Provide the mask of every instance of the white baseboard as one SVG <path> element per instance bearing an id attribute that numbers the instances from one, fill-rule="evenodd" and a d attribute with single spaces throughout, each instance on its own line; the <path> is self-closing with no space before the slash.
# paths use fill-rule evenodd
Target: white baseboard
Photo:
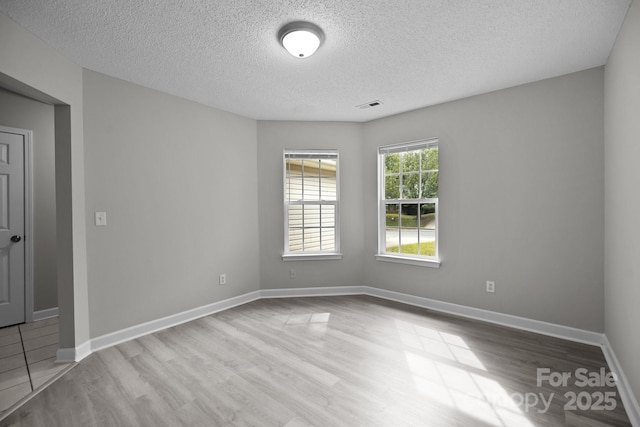
<path id="1" fill-rule="evenodd" d="M 602 347 L 605 358 L 610 369 L 616 376 L 617 379 L 616 384 L 622 401 L 625 407 L 628 416 L 633 426 L 640 426 L 640 405 L 637 400 L 626 377 L 609 341 L 605 335 Z"/>
<path id="2" fill-rule="evenodd" d="M 280 298 L 299 297 L 322 296 L 356 295 L 362 295 L 364 292 L 363 286 L 346 286 L 342 287 L 321 287 L 299 288 L 271 289 L 264 289 L 260 291 L 261 298 Z"/>
<path id="3" fill-rule="evenodd" d="M 225 310 L 260 299 L 260 291 L 255 291 L 249 293 L 210 304 L 158 319 L 107 334 L 91 339 L 91 351 L 93 352 L 161 330 L 194 320 L 211 314 Z"/>
<path id="4" fill-rule="evenodd" d="M 55 317 L 59 316 L 58 315 L 58 307 L 54 307 L 54 308 L 45 309 L 45 310 L 34 311 L 33 314 L 33 321 L 37 321 Z"/>
<path id="5" fill-rule="evenodd" d="M 364 286 L 364 294 L 446 313 L 527 331 L 592 345 L 601 346 L 603 341 L 603 334 L 522 317 L 440 301 L 372 287 Z"/>

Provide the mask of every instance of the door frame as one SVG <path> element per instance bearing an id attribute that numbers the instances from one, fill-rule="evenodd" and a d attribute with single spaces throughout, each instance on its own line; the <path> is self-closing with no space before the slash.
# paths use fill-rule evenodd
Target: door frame
<path id="1" fill-rule="evenodd" d="M 29 323 L 34 321 L 34 292 L 33 233 L 34 228 L 33 215 L 33 152 L 32 147 L 33 135 L 33 131 L 22 129 L 3 126 L 0 126 L 0 131 L 22 135 L 24 143 L 24 163 L 23 167 L 24 175 L 24 246 L 25 253 L 24 260 L 24 277 L 25 281 L 24 286 L 25 300 L 25 322 Z"/>

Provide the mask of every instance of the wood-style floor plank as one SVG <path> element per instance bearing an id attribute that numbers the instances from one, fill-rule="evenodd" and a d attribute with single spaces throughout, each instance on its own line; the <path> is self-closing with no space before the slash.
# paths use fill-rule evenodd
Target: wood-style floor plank
<path id="1" fill-rule="evenodd" d="M 20 330 L 23 332 L 50 326 L 55 325 L 57 326 L 59 321 L 57 316 L 49 318 L 19 325 Z M 53 329 L 54 332 L 57 332 L 57 329 Z"/>
<path id="2" fill-rule="evenodd" d="M 17 329 L 14 333 L 6 333 L 2 335 L 0 335 L 0 347 L 13 344 L 20 343 L 21 339 L 20 334 Z"/>
<path id="3" fill-rule="evenodd" d="M 26 381 L 6 389 L 0 390 L 0 411 L 4 410 L 10 407 L 29 394 L 32 390 L 30 382 L 28 380 Z"/>
<path id="4" fill-rule="evenodd" d="M 607 367 L 600 348 L 443 314 L 367 296 L 345 296 L 259 300 L 94 353 L 3 421 L 0 426 L 228 426 L 554 426 L 559 425 L 630 426 L 616 387 L 576 387 L 575 378 L 565 385 L 537 384 L 537 368 L 574 373 L 580 367 L 591 373 Z M 567 392 L 614 393 L 615 410 L 565 410 Z M 549 406 L 527 406 L 519 400 L 535 395 L 550 400 Z"/>
<path id="5" fill-rule="evenodd" d="M 1 373 L 0 374 L 0 390 L 4 390 L 17 385 L 20 384 L 29 382 L 29 374 L 27 370 L 26 365 Z"/>
<path id="6" fill-rule="evenodd" d="M 22 344 L 21 342 L 17 342 L 17 343 L 10 344 L 0 347 L 0 359 L 7 358 L 18 354 L 22 354 L 23 350 Z"/>
<path id="7" fill-rule="evenodd" d="M 47 346 L 53 345 L 57 345 L 59 338 L 57 333 L 42 336 L 30 339 L 23 339 L 23 345 L 24 351 L 30 351 Z"/>
<path id="8" fill-rule="evenodd" d="M 50 358 L 55 357 L 58 349 L 58 344 L 57 342 L 54 344 L 48 345 L 30 350 L 26 350 L 25 354 L 28 364 L 33 364 Z"/>
<path id="9" fill-rule="evenodd" d="M 5 358 L 0 358 L 0 374 L 20 367 L 27 367 L 25 359 L 24 354 L 21 352 Z"/>
<path id="10" fill-rule="evenodd" d="M 6 327 L 0 328 L 0 337 L 3 337 L 8 335 L 12 335 L 18 333 L 19 335 L 19 331 L 18 326 L 9 326 L 11 327 Z"/>

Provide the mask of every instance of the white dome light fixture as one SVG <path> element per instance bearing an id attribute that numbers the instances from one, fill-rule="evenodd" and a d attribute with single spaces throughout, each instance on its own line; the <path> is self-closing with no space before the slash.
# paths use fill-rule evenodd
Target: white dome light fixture
<path id="1" fill-rule="evenodd" d="M 280 29 L 278 33 L 279 40 L 283 47 L 292 55 L 298 58 L 305 58 L 314 54 L 324 40 L 324 34 L 318 26 L 309 22 L 298 21 L 287 24 Z"/>

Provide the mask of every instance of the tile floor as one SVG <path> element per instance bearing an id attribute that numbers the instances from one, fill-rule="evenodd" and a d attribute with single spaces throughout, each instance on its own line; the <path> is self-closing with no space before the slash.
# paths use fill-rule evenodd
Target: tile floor
<path id="1" fill-rule="evenodd" d="M 58 318 L 51 318 L 35 322 L 8 327 L 0 329 L 0 414 L 39 387 L 70 364 L 55 363 L 58 346 Z"/>

